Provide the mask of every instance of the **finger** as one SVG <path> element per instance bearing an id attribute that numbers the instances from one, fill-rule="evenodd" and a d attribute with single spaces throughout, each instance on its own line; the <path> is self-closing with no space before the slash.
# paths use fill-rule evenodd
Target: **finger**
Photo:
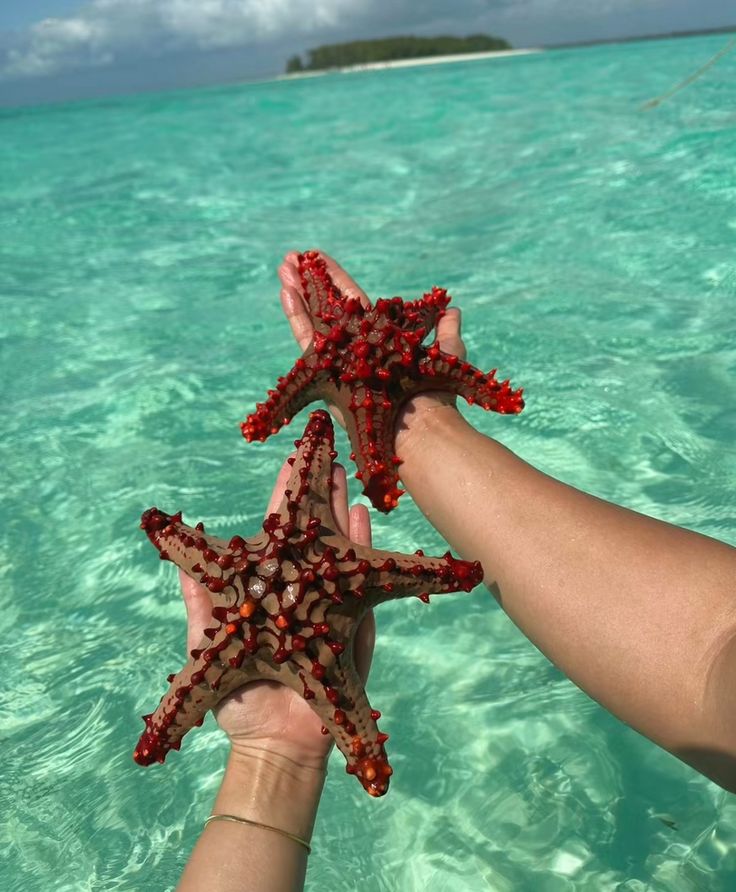
<path id="1" fill-rule="evenodd" d="M 292 466 L 287 460 L 282 467 L 278 474 L 264 517 L 276 511 L 281 503 L 291 472 Z"/>
<path id="2" fill-rule="evenodd" d="M 350 510 L 349 517 L 348 537 L 357 544 L 370 547 L 372 542 L 370 515 L 366 506 L 362 505 L 353 505 Z"/>
<path id="3" fill-rule="evenodd" d="M 465 359 L 467 352 L 461 336 L 461 313 L 459 308 L 454 307 L 447 310 L 445 314 L 440 320 L 437 326 L 437 336 L 440 348 L 445 352 L 456 355 L 461 359 Z"/>
<path id="4" fill-rule="evenodd" d="M 333 513 L 339 532 L 349 538 L 348 488 L 346 471 L 344 467 L 338 463 L 334 463 L 333 470 L 331 497 L 331 505 Z"/>
<path id="5" fill-rule="evenodd" d="M 348 298 L 358 298 L 363 306 L 367 308 L 371 308 L 371 303 L 366 293 L 348 273 L 331 257 L 323 252 L 319 252 L 325 263 L 329 274 L 340 291 Z"/>
<path id="6" fill-rule="evenodd" d="M 373 610 L 369 610 L 361 622 L 356 633 L 354 644 L 354 656 L 356 668 L 364 684 L 369 674 L 374 649 L 376 630 L 374 614 Z"/>
<path id="7" fill-rule="evenodd" d="M 371 664 L 375 641 L 375 618 L 372 610 L 366 614 L 356 633 L 354 651 L 356 667 L 361 678 L 364 682 L 367 678 Z M 370 516 L 368 509 L 363 505 L 355 505 L 350 508 L 349 519 L 349 538 L 357 544 L 370 547 L 372 543 Z"/>
<path id="8" fill-rule="evenodd" d="M 301 281 L 298 263 L 298 254 L 292 251 L 287 253 L 279 268 L 278 273 L 282 286 L 280 297 L 283 310 L 289 321 L 295 338 L 302 350 L 306 350 L 311 342 L 313 334 L 313 325 L 303 298 Z"/>
<path id="9" fill-rule="evenodd" d="M 187 649 L 188 653 L 200 643 L 204 630 L 212 619 L 212 603 L 209 591 L 180 570 L 179 575 L 183 599 L 186 607 L 188 625 L 187 634 Z"/>
<path id="10" fill-rule="evenodd" d="M 313 325 L 301 295 L 297 289 L 282 280 L 282 286 L 280 297 L 282 308 L 289 322 L 294 337 L 302 351 L 306 350 L 312 340 L 313 334 Z"/>
<path id="11" fill-rule="evenodd" d="M 298 253 L 294 251 L 289 251 L 284 257 L 279 269 L 279 275 L 281 279 L 291 285 L 299 291 L 301 288 L 301 280 L 299 272 L 299 257 Z"/>

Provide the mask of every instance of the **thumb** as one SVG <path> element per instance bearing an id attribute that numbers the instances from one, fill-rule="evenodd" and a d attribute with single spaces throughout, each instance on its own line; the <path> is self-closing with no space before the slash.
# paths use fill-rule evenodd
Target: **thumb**
<path id="1" fill-rule="evenodd" d="M 187 653 L 197 646 L 203 637 L 203 632 L 212 619 L 212 603 L 209 591 L 180 570 L 179 575 L 183 599 L 185 604 L 188 622 L 187 639 Z"/>
<path id="2" fill-rule="evenodd" d="M 440 349 L 446 353 L 457 355 L 462 360 L 464 360 L 467 352 L 461 336 L 461 314 L 460 309 L 456 307 L 452 307 L 446 311 L 445 315 L 440 320 L 437 326 L 437 339 L 439 343 Z"/>

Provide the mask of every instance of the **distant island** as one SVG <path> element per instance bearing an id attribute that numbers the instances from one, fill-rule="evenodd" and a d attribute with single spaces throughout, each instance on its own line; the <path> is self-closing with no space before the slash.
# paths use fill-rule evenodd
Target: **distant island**
<path id="1" fill-rule="evenodd" d="M 511 46 L 505 39 L 482 34 L 465 37 L 447 36 L 427 37 L 401 36 L 326 45 L 309 50 L 305 63 L 299 55 L 292 56 L 287 62 L 286 73 L 312 72 L 359 65 L 438 56 L 449 56 L 510 50 Z"/>

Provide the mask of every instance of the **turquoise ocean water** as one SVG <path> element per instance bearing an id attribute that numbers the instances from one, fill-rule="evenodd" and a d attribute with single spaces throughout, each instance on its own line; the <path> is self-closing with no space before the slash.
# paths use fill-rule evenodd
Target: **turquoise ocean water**
<path id="1" fill-rule="evenodd" d="M 468 409 L 473 422 L 546 471 L 606 498 L 736 544 L 736 52 L 697 83 L 653 112 L 639 106 L 688 74 L 726 43 L 715 37 L 551 52 L 533 56 L 0 112 L 0 324 L 2 527 L 0 871 L 4 890 L 171 890 L 217 790 L 227 746 L 211 717 L 162 768 L 140 769 L 130 758 L 142 724 L 184 656 L 184 615 L 172 566 L 160 562 L 136 524 L 149 505 L 183 510 L 224 535 L 256 529 L 276 472 L 307 415 L 264 445 L 246 445 L 236 425 L 297 354 L 280 311 L 275 268 L 286 249 L 318 246 L 336 256 L 373 295 L 417 295 L 433 284 L 445 285 L 463 309 L 470 358 L 485 368 L 496 366 L 526 388 L 527 411 L 507 419 Z M 387 798 L 371 801 L 334 756 L 314 840 L 307 888 L 396 892 L 725 890 L 736 888 L 736 807 L 734 799 L 612 718 L 565 679 L 518 633 L 485 590 L 470 595 L 383 606 L 369 694 L 383 715 L 396 774 Z M 378 546 L 441 552 L 446 547 L 406 496 L 394 516 L 373 518 Z"/>

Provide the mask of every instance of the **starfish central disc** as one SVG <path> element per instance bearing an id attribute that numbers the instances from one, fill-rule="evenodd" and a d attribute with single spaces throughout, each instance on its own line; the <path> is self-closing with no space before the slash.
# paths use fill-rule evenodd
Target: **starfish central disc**
<path id="1" fill-rule="evenodd" d="M 196 581 L 210 589 L 213 605 L 212 622 L 181 672 L 168 678 L 171 686 L 154 713 L 143 717 L 146 727 L 135 751 L 134 760 L 143 765 L 163 761 L 169 749 L 179 749 L 183 734 L 203 720 L 205 714 L 238 687 L 255 679 L 272 679 L 294 688 L 309 702 L 347 760 L 347 772 L 355 775 L 370 794 L 378 797 L 387 791 L 391 769 L 383 747 L 388 736 L 377 730 L 378 713 L 371 708 L 353 660 L 353 640 L 365 612 L 386 600 L 415 595 L 427 601 L 429 594 L 473 589 L 482 579 L 481 564 L 455 560 L 449 553 L 440 558 L 386 552 L 355 544 L 339 533 L 330 504 L 335 434 L 328 414 L 321 410 L 313 413 L 297 448 L 284 496 L 277 511 L 267 516 L 258 535 L 245 539 L 235 535 L 228 541 L 208 535 L 200 524 L 195 529 L 182 523 L 181 514 L 168 515 L 153 507 L 144 513 L 141 525 L 163 558 L 171 560 Z"/>
<path id="2" fill-rule="evenodd" d="M 372 306 L 366 306 L 357 298 L 343 295 L 331 277 L 323 258 L 316 251 L 299 255 L 300 290 L 314 329 L 313 341 L 286 376 L 279 378 L 275 389 L 268 392 L 268 397 L 240 426 L 247 441 L 264 440 L 290 421 L 300 409 L 319 398 L 335 404 L 342 410 L 358 470 L 355 476 L 363 482 L 364 492 L 376 509 L 385 513 L 396 507 L 399 495 L 397 466 L 402 462 L 393 449 L 396 418 L 403 404 L 422 391 L 445 391 L 462 396 L 467 402 L 503 414 L 514 414 L 523 410 L 522 390 L 511 390 L 508 380 L 497 382 L 495 370 L 485 373 L 455 355 L 441 350 L 436 339 L 427 347 L 422 343 L 444 314 L 450 298 L 444 289 L 434 288 L 417 301 L 405 301 L 400 298 L 380 299 Z"/>

